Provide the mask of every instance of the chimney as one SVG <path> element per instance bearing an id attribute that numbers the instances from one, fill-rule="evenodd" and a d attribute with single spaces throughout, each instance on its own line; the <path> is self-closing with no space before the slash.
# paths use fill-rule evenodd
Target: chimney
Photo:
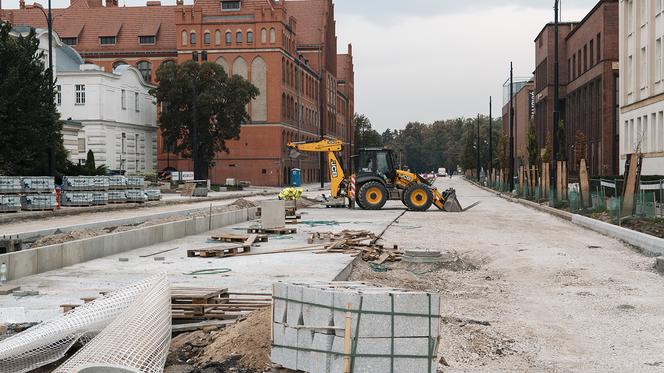
<path id="1" fill-rule="evenodd" d="M 118 0 L 106 0 L 106 7 L 118 7 Z"/>
<path id="2" fill-rule="evenodd" d="M 176 0 L 176 5 L 181 6 L 183 5 L 183 0 Z"/>
<path id="3" fill-rule="evenodd" d="M 352 55 L 352 45 L 350 42 L 348 45 L 348 53 L 351 57 Z"/>
<path id="4" fill-rule="evenodd" d="M 21 9 L 25 9 L 26 5 L 25 4 L 25 0 L 20 0 L 19 4 L 19 8 Z"/>

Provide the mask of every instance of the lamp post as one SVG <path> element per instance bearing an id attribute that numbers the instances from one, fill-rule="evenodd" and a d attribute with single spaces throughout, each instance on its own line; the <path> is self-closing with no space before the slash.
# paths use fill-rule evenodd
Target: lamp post
<path id="1" fill-rule="evenodd" d="M 52 56 L 53 52 L 52 46 L 53 32 L 53 20 L 51 8 L 51 0 L 48 0 L 48 13 L 45 12 L 42 6 L 36 4 L 26 7 L 30 9 L 36 8 L 40 10 L 46 18 L 48 33 L 48 66 L 49 88 L 51 99 L 53 99 L 54 95 L 53 68 L 53 60 Z M 49 174 L 52 176 L 56 176 L 55 147 L 54 140 L 54 136 L 50 136 L 48 146 L 48 158 Z"/>
<path id="2" fill-rule="evenodd" d="M 480 141 L 480 114 L 478 114 L 477 117 L 477 181 L 480 182 L 480 175 L 481 161 L 480 156 L 481 152 Z"/>
<path id="3" fill-rule="evenodd" d="M 510 96 L 509 103 L 509 119 L 510 123 L 509 132 L 509 174 L 508 172 L 510 192 L 514 189 L 514 118 L 513 95 L 513 65 L 511 61 L 510 66 L 510 85 L 509 92 Z"/>
<path id="4" fill-rule="evenodd" d="M 492 98 L 490 95 L 489 104 L 489 136 L 488 134 L 489 139 L 488 148 L 489 146 L 488 155 L 488 167 L 487 172 L 489 176 L 489 181 L 491 181 L 491 175 L 493 163 L 492 160 Z"/>
<path id="5" fill-rule="evenodd" d="M 553 146 L 551 158 L 553 171 L 550 176 L 551 184 L 555 189 L 557 176 L 556 177 L 557 166 L 557 162 L 559 147 L 558 135 L 559 119 L 560 114 L 559 109 L 559 65 L 558 61 L 559 57 L 558 32 L 558 18 L 559 0 L 555 0 L 554 3 L 554 60 L 553 67 L 554 71 L 553 94 L 553 127 L 552 125 L 553 133 L 552 137 L 553 141 Z"/>

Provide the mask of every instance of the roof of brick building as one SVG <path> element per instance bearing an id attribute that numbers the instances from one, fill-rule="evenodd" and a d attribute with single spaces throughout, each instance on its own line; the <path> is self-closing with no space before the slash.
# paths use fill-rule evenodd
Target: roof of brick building
<path id="1" fill-rule="evenodd" d="M 330 5 L 328 0 L 289 0 L 285 2 L 288 15 L 294 17 L 297 21 L 296 37 L 298 44 L 322 44 L 324 37 L 324 31 L 326 24 L 326 15 Z"/>

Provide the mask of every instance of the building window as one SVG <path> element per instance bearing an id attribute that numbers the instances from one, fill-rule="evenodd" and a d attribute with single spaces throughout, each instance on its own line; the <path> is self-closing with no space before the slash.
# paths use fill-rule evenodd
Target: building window
<path id="1" fill-rule="evenodd" d="M 138 172 L 140 164 L 139 151 L 139 134 L 135 134 L 135 153 L 134 151 L 135 159 L 135 168 Z"/>
<path id="2" fill-rule="evenodd" d="M 584 46 L 583 51 L 583 70 L 584 72 L 587 71 L 588 67 L 587 50 L 587 46 Z"/>
<path id="3" fill-rule="evenodd" d="M 209 32 L 205 32 L 204 35 L 204 41 L 203 39 L 204 44 L 210 44 L 211 42 L 211 34 Z"/>
<path id="4" fill-rule="evenodd" d="M 661 81 L 662 77 L 662 40 L 663 39 L 659 38 L 656 41 L 656 82 L 657 82 Z"/>
<path id="5" fill-rule="evenodd" d="M 195 45 L 196 43 L 196 34 L 195 32 L 191 32 L 189 36 L 189 42 L 191 45 Z"/>
<path id="6" fill-rule="evenodd" d="M 61 104 L 62 95 L 61 92 L 61 85 L 57 85 L 56 88 L 56 103 L 59 107 Z"/>
<path id="7" fill-rule="evenodd" d="M 183 45 L 187 45 L 188 37 L 188 36 L 187 32 L 183 30 L 181 33 L 181 44 Z"/>
<path id="8" fill-rule="evenodd" d="M 253 33 L 252 31 L 248 31 L 247 34 L 247 43 L 253 43 L 254 41 Z"/>
<path id="9" fill-rule="evenodd" d="M 151 80 L 152 66 L 150 62 L 146 61 L 142 61 L 137 64 L 138 69 L 140 72 L 143 78 L 146 82 L 151 82 Z"/>
<path id="10" fill-rule="evenodd" d="M 99 37 L 100 43 L 102 45 L 115 45 L 116 43 L 116 37 L 114 36 L 102 36 L 104 37 Z"/>
<path id="11" fill-rule="evenodd" d="M 126 91 L 127 90 L 123 89 L 121 91 L 121 108 L 124 110 L 126 110 Z"/>
<path id="12" fill-rule="evenodd" d="M 217 45 L 221 44 L 221 32 L 218 30 L 216 30 L 215 33 L 215 44 Z"/>
<path id="13" fill-rule="evenodd" d="M 78 139 L 77 149 L 79 154 L 85 154 L 86 152 L 86 139 L 84 138 L 78 138 L 77 141 Z"/>
<path id="14" fill-rule="evenodd" d="M 242 43 L 243 39 L 243 35 L 241 31 L 237 31 L 239 32 L 236 32 L 236 43 Z"/>
<path id="15" fill-rule="evenodd" d="M 267 31 L 264 27 L 261 31 L 261 43 L 263 44 L 267 43 Z"/>
<path id="16" fill-rule="evenodd" d="M 140 107 L 139 94 L 138 92 L 134 92 L 134 97 L 135 111 L 138 112 L 140 111 Z"/>
<path id="17" fill-rule="evenodd" d="M 76 46 L 77 44 L 77 38 L 75 37 L 69 37 L 67 38 L 61 38 L 61 41 L 65 44 L 71 46 Z"/>
<path id="18" fill-rule="evenodd" d="M 126 133 L 123 132 L 121 135 L 121 154 L 124 155 L 126 154 Z"/>
<path id="19" fill-rule="evenodd" d="M 240 9 L 240 1 L 239 1 L 222 0 L 221 2 L 222 10 L 227 11 L 239 11 Z"/>
<path id="20" fill-rule="evenodd" d="M 156 37 L 154 36 L 139 36 L 139 44 L 155 44 L 156 41 Z"/>
<path id="21" fill-rule="evenodd" d="M 642 47 L 641 50 L 641 56 L 640 54 L 641 60 L 641 72 L 640 70 L 641 76 L 641 87 L 642 89 L 646 87 L 647 83 L 648 76 L 647 73 L 648 64 L 647 57 L 647 52 L 646 47 Z"/>
<path id="22" fill-rule="evenodd" d="M 85 92 L 85 85 L 83 84 L 76 84 L 75 87 L 75 101 L 76 105 L 85 105 L 85 99 L 86 101 Z"/>
<path id="23" fill-rule="evenodd" d="M 597 34 L 597 61 L 598 63 L 601 62 L 601 34 Z"/>
<path id="24" fill-rule="evenodd" d="M 592 39 L 589 44 L 589 53 L 590 65 L 591 67 L 594 66 L 594 42 Z"/>
<path id="25" fill-rule="evenodd" d="M 626 18 L 627 16 L 627 22 L 628 34 L 629 34 L 633 33 L 634 29 L 634 1 L 628 1 L 627 4 L 627 13 Z"/>
<path id="26" fill-rule="evenodd" d="M 232 42 L 232 36 L 231 32 L 226 32 L 225 37 L 226 41 L 225 39 L 227 45 L 230 45 Z"/>
<path id="27" fill-rule="evenodd" d="M 276 30 L 273 28 L 271 28 L 270 31 L 270 44 L 272 44 L 276 43 Z"/>

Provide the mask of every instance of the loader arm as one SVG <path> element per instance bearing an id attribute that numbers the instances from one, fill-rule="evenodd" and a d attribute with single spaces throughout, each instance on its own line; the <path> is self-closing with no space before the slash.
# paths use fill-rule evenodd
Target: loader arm
<path id="1" fill-rule="evenodd" d="M 345 174 L 341 163 L 338 159 L 335 153 L 343 150 L 343 143 L 341 140 L 333 139 L 325 139 L 321 140 L 304 142 L 291 142 L 286 146 L 296 153 L 305 152 L 311 152 L 326 153 L 331 183 L 331 196 L 334 198 L 345 196 L 345 190 L 341 190 L 345 180 Z M 294 158 L 298 156 L 300 154 L 296 154 Z"/>

